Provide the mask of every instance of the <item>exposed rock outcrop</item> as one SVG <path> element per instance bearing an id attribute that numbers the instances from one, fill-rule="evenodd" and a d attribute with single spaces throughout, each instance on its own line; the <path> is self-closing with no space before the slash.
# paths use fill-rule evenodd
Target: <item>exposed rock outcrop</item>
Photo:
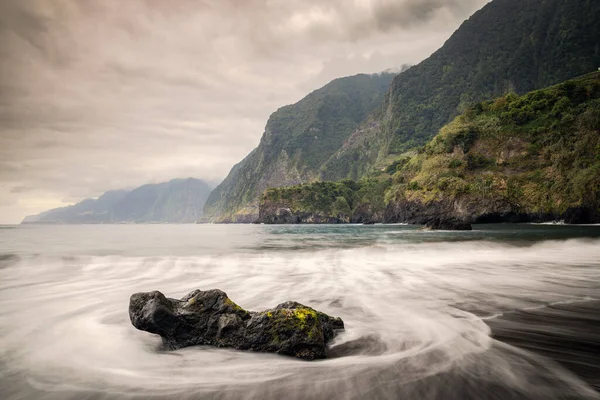
<path id="1" fill-rule="evenodd" d="M 470 222 L 466 220 L 459 219 L 453 218 L 437 218 L 430 221 L 426 224 L 426 228 L 434 230 L 444 230 L 467 231 L 472 231 L 472 226 Z"/>
<path id="2" fill-rule="evenodd" d="M 257 223 L 272 224 L 345 224 L 349 223 L 370 225 L 384 222 L 384 213 L 379 211 L 374 211 L 369 203 L 360 206 L 349 215 L 337 213 L 328 213 L 321 211 L 314 211 L 294 210 L 286 204 L 274 204 L 262 203 L 260 209 L 259 215 Z"/>
<path id="3" fill-rule="evenodd" d="M 474 223 L 538 223 L 556 221 L 563 221 L 568 224 L 592 224 L 600 222 L 600 213 L 592 207 L 572 207 L 562 213 L 542 212 L 537 212 L 513 205 L 500 199 L 483 201 L 476 198 L 465 198 L 426 203 L 406 200 L 390 202 L 386 210 L 385 223 L 404 223 L 424 225 L 432 229 L 453 230 L 470 230 L 469 226 Z"/>
<path id="4" fill-rule="evenodd" d="M 343 321 L 295 302 L 283 303 L 272 309 L 260 312 L 246 311 L 229 299 L 223 291 L 215 289 L 207 291 L 194 290 L 180 300 L 167 298 L 160 292 L 137 293 L 131 296 L 129 307 L 129 313 L 132 324 L 138 329 L 160 335 L 167 346 L 172 349 L 196 345 L 207 345 L 281 354 L 309 360 L 326 358 L 326 346 L 334 337 L 338 331 L 344 329 Z"/>
<path id="5" fill-rule="evenodd" d="M 348 180 L 337 182 L 315 182 L 308 184 L 282 188 L 272 188 L 264 192 L 260 202 L 258 223 L 273 224 L 310 224 L 379 223 L 383 222 L 385 210 L 384 197 L 385 191 L 391 184 L 391 180 L 366 179 L 359 182 Z"/>
<path id="6" fill-rule="evenodd" d="M 371 225 L 377 223 L 384 223 L 384 212 L 376 209 L 373 205 L 369 203 L 364 204 L 360 204 L 353 212 L 351 219 L 351 223 L 361 223 L 367 225 Z"/>
<path id="7" fill-rule="evenodd" d="M 350 222 L 350 217 L 343 215 L 328 215 L 322 212 L 293 210 L 285 204 L 263 204 L 261 206 L 257 223 L 272 224 L 342 224 Z"/>

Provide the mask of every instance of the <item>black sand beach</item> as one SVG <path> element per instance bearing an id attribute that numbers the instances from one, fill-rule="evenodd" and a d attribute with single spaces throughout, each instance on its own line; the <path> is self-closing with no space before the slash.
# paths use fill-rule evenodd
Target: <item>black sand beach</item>
<path id="1" fill-rule="evenodd" d="M 556 304 L 540 308 L 510 312 L 493 319 L 486 321 L 491 328 L 493 338 L 508 344 L 525 349 L 552 359 L 565 367 L 600 392 L 600 300 L 565 304 Z"/>

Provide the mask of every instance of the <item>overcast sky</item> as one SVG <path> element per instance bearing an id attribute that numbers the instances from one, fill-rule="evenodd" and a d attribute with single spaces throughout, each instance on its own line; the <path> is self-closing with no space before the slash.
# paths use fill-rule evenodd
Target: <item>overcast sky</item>
<path id="1" fill-rule="evenodd" d="M 464 20 L 488 0 L 86 0 L 0 0 L 0 223 L 18 223 L 26 215 L 97 196 L 110 189 L 129 188 L 148 183 L 191 176 L 218 183 L 230 169 L 257 145 L 269 115 L 281 106 L 293 103 L 336 77 L 380 71 L 420 62 L 438 48 Z"/>

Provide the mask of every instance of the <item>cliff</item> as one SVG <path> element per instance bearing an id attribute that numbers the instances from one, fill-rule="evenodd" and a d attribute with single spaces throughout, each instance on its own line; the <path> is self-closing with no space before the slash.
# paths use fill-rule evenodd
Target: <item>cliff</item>
<path id="1" fill-rule="evenodd" d="M 393 177 L 394 184 L 387 193 L 386 221 L 422 223 L 435 216 L 443 215 L 479 222 L 538 222 L 554 220 L 564 220 L 569 223 L 600 223 L 600 73 L 594 73 L 544 90 L 535 91 L 520 97 L 510 94 L 496 100 L 476 104 L 448 125 L 414 157 L 397 170 Z"/>
<path id="2" fill-rule="evenodd" d="M 598 42 L 600 35 L 600 2 L 587 0 L 494 0 L 473 15 L 454 33 L 442 47 L 427 59 L 395 77 L 382 105 L 351 135 L 325 165 L 322 176 L 323 180 L 358 179 L 386 164 L 389 159 L 424 144 L 437 134 L 439 129 L 465 110 L 472 103 L 498 97 L 510 92 L 521 94 L 553 85 L 597 69 L 600 64 L 600 48 Z"/>
<path id="3" fill-rule="evenodd" d="M 473 103 L 505 95 L 510 92 L 521 94 L 562 82 L 596 69 L 600 64 L 600 2 L 589 0 L 494 0 L 466 20 L 438 51 L 419 64 L 401 72 L 392 79 L 391 75 L 367 76 L 363 75 L 335 80 L 294 105 L 281 108 L 269 120 L 259 146 L 233 169 L 227 178 L 211 195 L 205 208 L 205 221 L 220 222 L 251 222 L 257 217 L 260 195 L 268 188 L 295 185 L 321 180 L 334 181 L 345 179 L 359 180 L 384 168 L 403 154 L 425 144 L 446 124 L 462 113 Z"/>
<path id="4" fill-rule="evenodd" d="M 243 160 L 234 167 L 224 181 L 211 193 L 204 210 L 204 222 L 253 222 L 258 216 L 258 205 L 260 196 L 267 188 L 295 185 L 319 179 L 323 165 L 357 127 L 381 102 L 394 75 L 386 73 L 371 75 L 359 75 L 337 79 L 320 89 L 313 92 L 295 104 L 283 107 L 272 114 L 268 121 L 259 145 Z"/>
<path id="5" fill-rule="evenodd" d="M 319 182 L 291 187 L 270 189 L 265 192 L 260 201 L 260 212 L 257 222 L 269 224 L 287 224 L 306 223 L 313 224 L 366 223 L 383 222 L 385 210 L 384 198 L 385 192 L 391 185 L 391 179 L 365 179 L 358 182 L 347 180 L 339 182 Z"/>
<path id="6" fill-rule="evenodd" d="M 474 222 L 536 222 L 563 220 L 568 223 L 600 223 L 600 73 L 596 72 L 546 89 L 531 92 L 522 96 L 511 93 L 495 100 L 477 103 L 440 130 L 439 134 L 412 156 L 398 158 L 386 168 L 376 172 L 360 182 L 389 182 L 380 188 L 377 200 L 357 196 L 362 184 L 349 181 L 336 183 L 326 182 L 267 191 L 261 200 L 260 223 L 310 223 L 364 221 L 354 216 L 377 203 L 369 218 L 374 221 L 424 224 L 442 220 Z M 344 200 L 350 207 L 346 213 L 340 211 Z"/>

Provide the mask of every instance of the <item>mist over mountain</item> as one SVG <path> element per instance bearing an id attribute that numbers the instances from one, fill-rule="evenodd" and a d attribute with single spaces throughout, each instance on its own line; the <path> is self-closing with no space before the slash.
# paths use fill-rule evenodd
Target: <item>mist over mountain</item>
<path id="1" fill-rule="evenodd" d="M 164 183 L 144 185 L 132 190 L 122 190 L 108 191 L 97 199 L 86 199 L 74 205 L 50 210 L 36 215 L 26 217 L 22 223 L 54 224 L 119 223 L 196 223 L 202 216 L 202 210 L 212 188 L 207 183 L 198 179 L 190 178 L 186 179 L 175 179 Z"/>

